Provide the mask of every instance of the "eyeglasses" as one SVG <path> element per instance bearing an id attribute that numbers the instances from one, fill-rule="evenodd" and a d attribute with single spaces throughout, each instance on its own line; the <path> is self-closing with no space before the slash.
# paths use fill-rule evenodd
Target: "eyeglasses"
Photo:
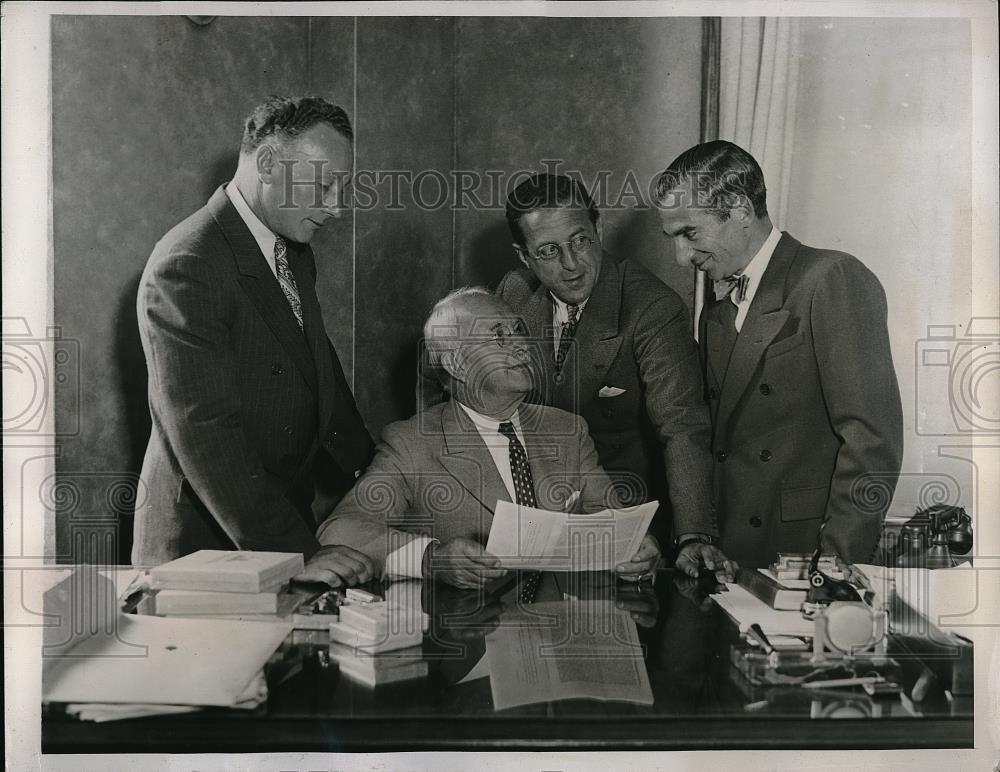
<path id="1" fill-rule="evenodd" d="M 571 239 L 565 242 L 547 243 L 538 248 L 532 255 L 536 260 L 544 262 L 556 259 L 562 255 L 564 247 L 568 246 L 572 253 L 577 255 L 582 254 L 589 250 L 596 240 L 585 234 L 577 234 Z"/>

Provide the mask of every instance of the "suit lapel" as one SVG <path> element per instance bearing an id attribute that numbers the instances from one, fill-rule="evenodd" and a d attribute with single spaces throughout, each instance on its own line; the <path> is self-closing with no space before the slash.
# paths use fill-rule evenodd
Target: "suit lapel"
<path id="1" fill-rule="evenodd" d="M 238 281 L 274 335 L 287 351 L 306 382 L 314 392 L 318 391 L 313 355 L 308 342 L 298 324 L 284 295 L 260 250 L 259 246 L 221 186 L 215 193 L 209 203 L 213 215 L 230 245 L 240 275 Z M 296 274 L 297 284 L 300 277 Z"/>
<path id="2" fill-rule="evenodd" d="M 304 334 L 312 355 L 317 381 L 325 386 L 318 393 L 319 411 L 319 427 L 326 427 L 333 412 L 335 393 L 329 386 L 334 383 L 330 346 L 326 333 L 321 310 L 315 290 L 315 258 L 311 248 L 305 245 L 291 245 L 289 251 L 290 265 L 295 276 L 302 306 Z"/>
<path id="3" fill-rule="evenodd" d="M 776 247 L 749 309 L 733 349 L 721 390 L 718 426 L 723 426 L 739 401 L 758 366 L 767 348 L 785 323 L 790 313 L 782 308 L 787 274 L 800 244 L 788 234 L 783 234 Z"/>
<path id="4" fill-rule="evenodd" d="M 591 400 L 603 381 L 608 368 L 617 354 L 622 342 L 619 330 L 622 276 L 618 262 L 610 255 L 604 252 L 600 275 L 581 315 L 574 340 L 563 368 L 566 378 L 559 388 L 570 391 L 570 398 L 579 401 L 577 413 Z"/>
<path id="5" fill-rule="evenodd" d="M 518 410 L 522 438 L 531 472 L 537 506 L 544 509 L 551 505 L 554 493 L 558 492 L 560 485 L 567 481 L 565 470 L 565 460 L 560 457 L 560 443 L 541 425 L 542 415 L 542 408 L 537 405 L 522 403 Z"/>
<path id="6" fill-rule="evenodd" d="M 448 473 L 489 511 L 494 512 L 497 499 L 511 501 L 510 496 L 488 449 L 474 424 L 454 399 L 443 406 L 441 417 L 441 427 L 444 446 L 439 461 Z"/>

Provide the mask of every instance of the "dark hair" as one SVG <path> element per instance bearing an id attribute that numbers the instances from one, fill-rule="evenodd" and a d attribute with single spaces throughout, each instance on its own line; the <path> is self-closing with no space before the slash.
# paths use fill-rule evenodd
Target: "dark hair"
<path id="1" fill-rule="evenodd" d="M 247 153 L 255 149 L 267 138 L 273 136 L 283 139 L 297 136 L 320 123 L 327 123 L 348 140 L 353 141 L 353 132 L 349 118 L 342 108 L 319 97 L 288 97 L 270 96 L 250 113 L 245 122 L 241 145 L 241 152 Z"/>
<path id="2" fill-rule="evenodd" d="M 677 188 L 686 181 L 694 180 L 697 205 L 705 208 L 721 220 L 727 220 L 736 196 L 746 196 L 753 208 L 754 214 L 758 219 L 767 215 L 766 189 L 762 171 L 756 160 L 746 151 L 731 142 L 719 140 L 697 145 L 689 149 L 676 158 L 659 177 L 656 188 L 656 200 L 661 203 L 669 192 Z"/>
<path id="3" fill-rule="evenodd" d="M 579 206 L 586 208 L 592 225 L 596 225 L 599 218 L 599 213 L 589 193 L 581 182 L 566 176 L 542 173 L 531 176 L 522 182 L 508 195 L 505 208 L 506 219 L 515 242 L 522 247 L 526 245 L 526 239 L 520 225 L 521 218 L 528 213 L 541 209 Z"/>

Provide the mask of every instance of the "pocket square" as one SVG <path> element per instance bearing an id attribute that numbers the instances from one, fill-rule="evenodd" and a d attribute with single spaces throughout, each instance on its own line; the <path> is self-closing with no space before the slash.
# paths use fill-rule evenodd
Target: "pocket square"
<path id="1" fill-rule="evenodd" d="M 599 392 L 599 397 L 604 398 L 615 397 L 625 393 L 626 390 L 617 387 L 609 386 L 603 386 Z"/>

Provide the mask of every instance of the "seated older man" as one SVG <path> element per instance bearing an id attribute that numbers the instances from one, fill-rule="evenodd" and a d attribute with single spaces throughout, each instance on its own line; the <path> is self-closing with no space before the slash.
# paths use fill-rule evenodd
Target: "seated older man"
<path id="1" fill-rule="evenodd" d="M 474 588 L 505 573 L 498 558 L 484 551 L 497 500 L 560 511 L 594 512 L 616 504 L 615 490 L 601 466 L 584 419 L 562 410 L 522 402 L 532 385 L 531 359 L 522 323 L 505 303 L 484 288 L 466 288 L 454 291 L 436 304 L 425 325 L 424 336 L 430 360 L 454 398 L 386 428 L 371 466 L 318 530 L 317 538 L 324 547 L 310 560 L 301 578 L 339 585 L 349 581 L 326 556 L 337 545 L 348 545 L 370 558 L 376 570 L 392 578 L 431 577 L 459 587 Z M 655 538 L 647 535 L 632 560 L 615 568 L 621 578 L 634 581 L 649 573 L 661 555 Z M 576 503 L 566 500 L 571 491 Z"/>

